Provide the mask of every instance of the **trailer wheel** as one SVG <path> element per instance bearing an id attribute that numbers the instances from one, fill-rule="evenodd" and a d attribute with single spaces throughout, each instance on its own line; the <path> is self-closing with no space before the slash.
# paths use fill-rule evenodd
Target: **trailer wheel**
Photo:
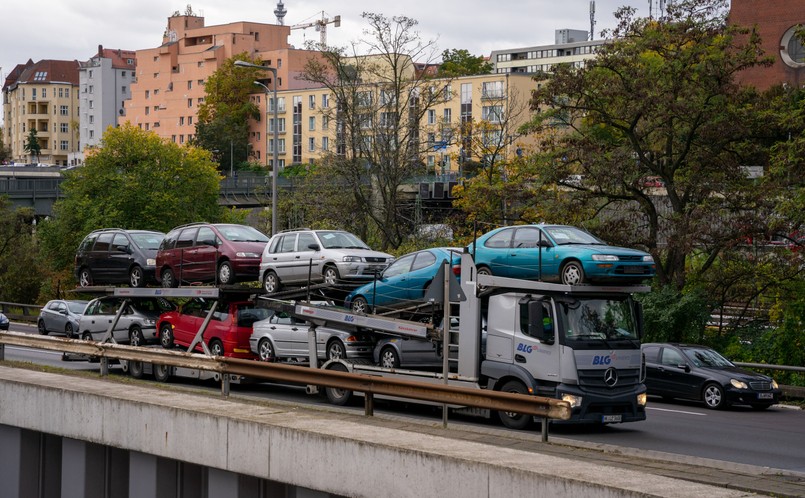
<path id="1" fill-rule="evenodd" d="M 143 366 L 142 362 L 138 361 L 128 361 L 128 371 L 130 375 L 134 378 L 139 379 L 143 377 Z"/>
<path id="2" fill-rule="evenodd" d="M 532 415 L 521 414 L 514 412 L 506 412 L 498 411 L 498 416 L 504 426 L 511 429 L 522 430 L 528 428 L 532 423 L 533 419 Z M 528 394 L 526 387 L 520 381 L 512 380 L 505 383 L 501 388 L 501 392 L 521 394 Z"/>
<path id="3" fill-rule="evenodd" d="M 158 364 L 155 364 L 152 366 L 153 370 L 153 374 L 156 380 L 163 383 L 168 381 L 172 374 L 173 369 L 171 366 Z"/>
<path id="4" fill-rule="evenodd" d="M 350 400 L 352 396 L 352 391 L 343 389 L 327 387 L 325 391 L 328 400 L 332 405 L 342 406 L 346 405 Z M 340 363 L 333 363 L 327 367 L 327 370 L 339 371 L 344 372 L 349 372 L 346 366 Z"/>

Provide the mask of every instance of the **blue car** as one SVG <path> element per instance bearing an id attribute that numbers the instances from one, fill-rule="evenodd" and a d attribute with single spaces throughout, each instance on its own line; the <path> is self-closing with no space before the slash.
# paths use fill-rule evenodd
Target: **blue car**
<path id="1" fill-rule="evenodd" d="M 461 248 L 433 248 L 407 254 L 397 259 L 385 269 L 377 280 L 366 284 L 356 289 L 345 298 L 345 306 L 349 308 L 356 313 L 366 313 L 373 309 L 377 311 L 404 308 L 422 301 L 426 290 L 433 280 L 444 261 L 449 261 L 453 267 L 460 264 Z"/>
<path id="2" fill-rule="evenodd" d="M 638 283 L 655 276 L 656 269 L 653 257 L 644 251 L 626 248 L 611 246 L 582 230 L 571 226 L 542 224 L 504 227 L 488 232 L 477 239 L 476 243 L 469 246 L 469 252 L 474 253 L 477 273 L 505 277 L 556 282 L 568 285 L 575 285 L 593 282 L 602 282 L 626 284 Z"/>

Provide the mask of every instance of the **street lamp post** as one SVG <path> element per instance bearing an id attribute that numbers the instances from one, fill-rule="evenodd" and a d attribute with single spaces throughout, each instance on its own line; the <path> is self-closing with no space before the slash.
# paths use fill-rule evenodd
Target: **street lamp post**
<path id="1" fill-rule="evenodd" d="M 277 69 L 275 68 L 254 64 L 240 60 L 236 60 L 234 66 L 256 68 L 261 70 L 270 71 L 273 75 L 273 119 L 274 123 L 273 138 L 274 145 L 273 150 L 272 185 L 272 219 L 271 234 L 274 235 L 277 231 L 277 205 L 278 193 L 277 189 L 279 164 L 278 163 L 278 114 L 277 91 Z M 268 147 L 269 141 L 268 137 L 269 129 L 269 122 L 267 117 L 269 101 L 268 98 L 269 92 L 269 88 L 262 83 L 255 81 L 254 83 L 264 88 L 267 109 L 266 118 L 266 163 L 268 163 Z"/>

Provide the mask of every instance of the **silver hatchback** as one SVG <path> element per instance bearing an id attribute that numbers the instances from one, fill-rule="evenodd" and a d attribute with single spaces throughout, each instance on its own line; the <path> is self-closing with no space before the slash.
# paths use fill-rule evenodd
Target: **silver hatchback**
<path id="1" fill-rule="evenodd" d="M 162 313 L 173 310 L 175 306 L 165 299 L 158 297 L 144 297 L 124 298 L 116 296 L 105 296 L 90 301 L 78 323 L 80 338 L 84 340 L 100 340 L 110 327 L 125 298 L 128 302 L 113 331 L 113 337 L 117 342 L 135 345 L 144 345 L 149 342 L 157 342 L 156 323 Z"/>
<path id="2" fill-rule="evenodd" d="M 285 313 L 272 311 L 268 318 L 254 323 L 252 335 L 250 337 L 250 348 L 253 353 L 257 354 L 262 361 L 272 361 L 294 359 L 308 360 L 309 356 L 308 333 L 309 328 L 308 323 L 295 318 Z M 374 345 L 370 334 L 349 332 L 325 327 L 317 327 L 316 332 L 317 359 L 322 360 L 328 360 L 338 358 L 371 358 Z"/>
<path id="3" fill-rule="evenodd" d="M 276 293 L 285 285 L 301 285 L 309 282 L 335 284 L 339 282 L 364 283 L 373 279 L 376 274 L 382 272 L 394 259 L 392 255 L 382 252 L 372 250 L 360 239 L 352 233 L 336 230 L 321 230 L 297 229 L 280 232 L 272 237 L 262 253 L 259 278 L 268 294 Z"/>

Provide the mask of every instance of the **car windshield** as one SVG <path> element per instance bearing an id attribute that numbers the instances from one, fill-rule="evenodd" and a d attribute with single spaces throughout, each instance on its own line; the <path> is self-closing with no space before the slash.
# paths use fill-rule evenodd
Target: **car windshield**
<path id="1" fill-rule="evenodd" d="M 251 227 L 239 225 L 221 225 L 217 227 L 222 236 L 227 240 L 234 242 L 268 242 L 268 237 L 257 230 Z"/>
<path id="2" fill-rule="evenodd" d="M 576 299 L 564 301 L 558 301 L 560 310 L 564 313 L 566 344 L 575 341 L 592 341 L 607 344 L 612 341 L 623 341 L 632 342 L 638 340 L 638 332 L 632 311 L 631 300 L 626 298 L 620 299 L 604 299 L 593 298 L 589 299 Z"/>
<path id="3" fill-rule="evenodd" d="M 318 231 L 317 234 L 322 244 L 323 248 L 330 249 L 341 248 L 370 249 L 363 241 L 351 233 L 342 231 Z"/>
<path id="4" fill-rule="evenodd" d="M 132 307 L 140 311 L 147 312 L 154 312 L 161 313 L 167 311 L 172 311 L 176 307 L 164 298 L 139 298 L 131 301 Z"/>
<path id="5" fill-rule="evenodd" d="M 144 250 L 158 250 L 160 244 L 164 238 L 164 234 L 158 233 L 132 233 L 130 235 L 136 245 Z"/>
<path id="6" fill-rule="evenodd" d="M 87 302 L 66 302 L 67 306 L 70 312 L 78 314 L 82 314 L 87 304 Z"/>
<path id="7" fill-rule="evenodd" d="M 551 226 L 544 228 L 545 232 L 550 236 L 557 245 L 578 244 L 591 244 L 606 245 L 605 243 L 588 233 L 575 227 L 567 226 Z"/>
<path id="8" fill-rule="evenodd" d="M 684 348 L 683 351 L 687 358 L 697 367 L 707 367 L 724 368 L 734 366 L 731 362 L 712 349 L 702 348 Z"/>

